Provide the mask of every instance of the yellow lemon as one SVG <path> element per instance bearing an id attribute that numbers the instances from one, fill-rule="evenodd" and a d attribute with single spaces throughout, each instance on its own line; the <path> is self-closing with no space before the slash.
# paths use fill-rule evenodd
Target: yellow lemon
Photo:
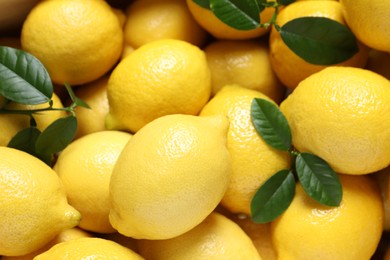
<path id="1" fill-rule="evenodd" d="M 137 240 L 133 238 L 125 236 L 117 232 L 113 232 L 115 233 L 111 233 L 101 234 L 100 237 L 105 239 L 113 241 L 138 253 Z"/>
<path id="2" fill-rule="evenodd" d="M 373 173 L 372 175 L 379 185 L 382 197 L 384 210 L 384 230 L 386 231 L 390 231 L 390 180 L 389 176 L 390 172 L 390 167 L 386 167 L 386 168 L 380 171 Z"/>
<path id="3" fill-rule="evenodd" d="M 114 242 L 109 240 L 102 239 L 102 238 L 87 237 L 85 238 L 81 238 L 68 241 L 57 244 L 47 251 L 35 257 L 34 260 L 50 260 L 54 259 L 61 260 L 88 259 L 108 259 L 106 260 L 115 259 L 140 260 L 145 259 L 133 251 Z"/>
<path id="4" fill-rule="evenodd" d="M 232 167 L 232 175 L 226 192 L 221 202 L 224 207 L 235 213 L 242 213 L 250 215 L 250 205 L 253 196 L 260 186 L 270 177 L 278 171 L 289 167 L 290 163 L 290 158 L 287 152 L 281 152 L 269 146 L 259 135 L 252 124 L 251 115 L 251 103 L 254 98 L 262 98 L 271 101 L 271 99 L 257 91 L 244 88 L 237 85 L 227 85 L 213 98 L 205 105 L 200 114 L 201 116 L 220 115 L 226 116 L 229 119 L 230 125 L 227 136 L 227 146 L 231 155 Z"/>
<path id="5" fill-rule="evenodd" d="M 321 65 L 315 65 L 307 62 L 294 53 L 283 41 L 278 31 L 273 27 L 271 31 L 269 39 L 270 55 L 271 64 L 277 76 L 286 87 L 293 89 L 298 85 L 298 83 L 310 75 L 323 69 L 329 66 Z M 277 22 L 279 26 L 282 26 L 293 19 L 303 17 L 323 17 L 331 19 L 345 25 L 339 1 L 298 1 L 287 6 L 281 10 L 277 17 Z M 336 65 L 344 66 L 364 67 L 367 61 L 368 55 L 368 48 L 358 42 L 359 50 L 354 56 L 347 60 Z"/>
<path id="6" fill-rule="evenodd" d="M 165 260 L 198 259 L 238 259 L 257 260 L 261 259 L 251 240 L 241 228 L 235 223 L 226 217 L 218 213 L 213 212 L 201 223 L 189 231 L 175 238 L 164 240 L 139 240 L 138 243 L 140 254 L 146 259 Z"/>
<path id="7" fill-rule="evenodd" d="M 141 130 L 136 133 L 125 147 L 119 157 L 112 173 L 110 184 L 110 192 L 111 208 L 109 217 L 112 225 L 121 234 L 139 239 L 167 239 L 183 234 L 203 221 L 215 208 L 220 202 L 228 184 L 231 171 L 230 159 L 226 144 L 226 135 L 228 128 L 228 121 L 224 116 L 204 117 L 177 114 L 161 117 L 144 126 Z"/>
<path id="8" fill-rule="evenodd" d="M 375 49 L 387 52 L 390 52 L 390 22 L 387 18 L 390 12 L 390 1 L 382 1 L 374 0 L 376 1 L 354 0 L 340 0 L 340 2 L 346 22 L 358 39 L 368 46 Z"/>
<path id="9" fill-rule="evenodd" d="M 0 133 L 1 131 L 0 140 L 0 146 L 7 146 L 13 137 L 21 130 L 25 128 L 29 127 L 29 119 L 28 117 L 24 115 L 6 114 L 0 114 Z"/>
<path id="10" fill-rule="evenodd" d="M 263 27 L 259 27 L 255 29 L 249 30 L 239 30 L 231 27 L 224 23 L 218 18 L 213 14 L 211 10 L 201 7 L 192 0 L 186 0 L 189 9 L 196 21 L 208 32 L 214 37 L 218 39 L 228 39 L 237 40 L 250 39 L 257 38 L 266 34 L 270 30 Z M 264 23 L 268 22 L 271 18 L 274 12 L 274 8 L 265 8 L 259 15 L 261 22 Z"/>
<path id="11" fill-rule="evenodd" d="M 293 138 L 293 145 L 301 152 L 311 152 L 328 162 L 336 172 L 350 174 L 368 174 L 382 169 L 390 165 L 390 143 L 386 140 L 390 140 L 390 118 L 383 116 L 390 113 L 390 81 L 376 73 L 364 69 L 349 67 L 330 67 L 310 76 L 301 82 L 295 90 L 279 106 L 289 122 Z"/>
<path id="12" fill-rule="evenodd" d="M 24 23 L 21 33 L 22 48 L 38 58 L 46 67 L 54 83 L 62 84 L 66 82 L 72 85 L 77 85 L 86 83 L 97 79 L 111 69 L 120 57 L 123 46 L 123 31 L 119 20 L 116 14 L 108 4 L 104 1 L 86 0 L 88 1 L 78 0 L 54 0 L 50 1 L 42 1 L 32 9 Z"/>
<path id="13" fill-rule="evenodd" d="M 269 58 L 269 54 L 268 45 L 263 41 L 244 40 L 240 41 L 226 40 L 216 40 L 207 45 L 204 49 L 211 73 L 212 91 L 213 96 L 224 86 L 228 84 L 237 84 L 247 88 L 259 91 L 273 99 L 276 102 L 280 102 L 284 96 L 285 90 L 273 71 Z"/>
<path id="14" fill-rule="evenodd" d="M 2 194 L 0 204 L 0 209 L 1 213 L 0 218 L 0 255 L 14 256 L 27 254 L 39 249 L 53 239 L 59 233 L 63 230 L 78 225 L 81 216 L 79 212 L 69 205 L 66 199 L 66 195 L 60 179 L 57 175 L 51 168 L 35 157 L 22 151 L 6 147 L 0 147 L 0 189 Z"/>
<path id="15" fill-rule="evenodd" d="M 316 202 L 307 195 L 298 183 L 295 196 L 289 207 L 281 216 L 271 223 L 271 228 L 273 244 L 277 252 L 278 259 L 349 259 L 353 260 L 360 259 L 370 259 L 374 253 L 379 243 L 382 234 L 383 226 L 383 211 L 381 195 L 377 186 L 374 180 L 367 176 L 361 176 L 341 175 L 340 178 L 343 189 L 343 198 L 339 207 L 329 207 L 321 205 Z"/>
<path id="16" fill-rule="evenodd" d="M 107 95 L 107 85 L 109 76 L 106 75 L 93 82 L 80 86 L 74 89 L 74 92 L 77 97 L 81 99 L 88 104 L 90 108 L 78 107 L 75 110 L 76 117 L 78 121 L 78 126 L 76 134 L 76 138 L 92 133 L 106 130 L 105 125 L 105 118 L 109 110 L 108 100 Z"/>
<path id="17" fill-rule="evenodd" d="M 112 170 L 120 153 L 130 138 L 132 134 L 118 131 L 102 131 L 86 135 L 70 143 L 59 155 L 54 168 L 64 185 L 69 203 L 79 211 L 82 215 L 79 227 L 89 231 L 104 233 L 114 232 L 115 231 L 111 226 L 108 219 L 109 209 L 109 184 Z"/>
<path id="18" fill-rule="evenodd" d="M 148 42 L 160 39 L 176 39 L 185 41 L 198 46 L 202 46 L 206 39 L 207 34 L 197 23 L 188 9 L 185 0 L 162 0 L 158 1 L 152 0 L 138 0 L 131 2 L 127 9 L 127 18 L 124 29 L 125 42 L 132 47 L 137 48 Z"/>
<path id="19" fill-rule="evenodd" d="M 109 79 L 107 92 L 109 104 L 109 113 L 106 119 L 106 128 L 111 129 L 118 129 L 136 132 L 144 125 L 161 116 L 171 114 L 185 114 L 196 115 L 208 100 L 211 90 L 210 72 L 204 52 L 196 46 L 181 40 L 164 39 L 154 41 L 144 45 L 133 52 L 119 63 L 112 73 Z"/>

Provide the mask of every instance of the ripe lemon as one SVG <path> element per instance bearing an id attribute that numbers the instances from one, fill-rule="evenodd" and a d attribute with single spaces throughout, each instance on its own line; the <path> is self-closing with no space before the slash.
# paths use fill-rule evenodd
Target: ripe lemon
<path id="1" fill-rule="evenodd" d="M 387 52 L 390 52 L 390 22 L 387 18 L 390 12 L 390 1 L 382 1 L 348 0 L 340 0 L 340 2 L 346 22 L 358 39 L 368 46 L 375 49 Z"/>
<path id="2" fill-rule="evenodd" d="M 11 139 L 21 130 L 27 127 L 29 127 L 29 122 L 28 118 L 24 115 L 6 114 L 0 114 L 0 133 L 1 131 L 0 140 L 0 146 L 7 146 Z"/>
<path id="3" fill-rule="evenodd" d="M 277 76 L 286 87 L 293 89 L 298 85 L 298 83 L 310 75 L 327 67 L 322 65 L 315 65 L 307 62 L 294 53 L 283 41 L 278 31 L 273 27 L 271 31 L 269 40 L 270 54 L 270 58 L 272 66 Z M 339 1 L 299 1 L 289 5 L 282 9 L 277 17 L 277 22 L 279 26 L 282 26 L 288 22 L 296 18 L 311 16 L 316 17 L 323 17 L 331 19 L 345 25 Z M 349 59 L 336 65 L 344 66 L 364 67 L 367 61 L 368 55 L 368 48 L 362 44 L 358 43 L 359 48 L 359 52 Z"/>
<path id="4" fill-rule="evenodd" d="M 21 40 L 23 49 L 29 52 L 38 58 L 46 67 L 54 83 L 62 84 L 66 82 L 72 85 L 77 85 L 86 83 L 97 79 L 111 69 L 120 57 L 123 46 L 123 33 L 121 25 L 117 15 L 105 1 L 101 1 L 89 0 L 85 1 L 79 0 L 56 0 L 52 1 L 42 1 L 32 9 L 24 23 L 21 33 Z"/>
<path id="5" fill-rule="evenodd" d="M 76 117 L 78 121 L 78 126 L 75 139 L 76 138 L 92 133 L 106 130 L 105 125 L 105 117 L 109 111 L 109 107 L 107 95 L 107 85 L 109 76 L 106 75 L 93 82 L 80 86 L 74 89 L 74 92 L 77 97 L 81 99 L 88 104 L 90 108 L 76 107 L 75 111 Z"/>
<path id="6" fill-rule="evenodd" d="M 360 259 L 370 259 L 374 253 L 379 243 L 382 234 L 383 226 L 383 211 L 381 195 L 375 181 L 371 178 L 367 176 L 361 176 L 341 175 L 340 178 L 343 189 L 343 198 L 340 207 L 329 207 L 318 204 L 307 195 L 298 183 L 295 196 L 289 207 L 281 216 L 271 223 L 272 240 L 279 259 L 349 259 L 353 260 Z"/>
<path id="7" fill-rule="evenodd" d="M 124 29 L 124 35 L 126 43 L 135 48 L 139 47 L 146 43 L 160 39 L 176 39 L 185 41 L 198 46 L 202 46 L 206 39 L 207 33 L 197 23 L 188 9 L 185 0 L 162 0 L 158 1 L 152 0 L 138 0 L 131 2 L 127 9 L 127 18 Z"/>
<path id="8" fill-rule="evenodd" d="M 144 45 L 133 52 L 119 63 L 112 73 L 109 79 L 107 92 L 109 104 L 109 113 L 106 119 L 106 128 L 111 129 L 118 129 L 136 132 L 144 125 L 161 116 L 171 114 L 185 114 L 196 115 L 208 100 L 211 90 L 210 72 L 204 52 L 196 46 L 181 40 L 164 39 L 154 41 Z"/>
<path id="9" fill-rule="evenodd" d="M 2 194 L 2 198 L 0 202 L 0 209 L 1 213 L 0 218 L 0 255 L 14 256 L 28 254 L 40 248 L 49 242 L 59 233 L 63 230 L 78 225 L 80 218 L 80 213 L 67 203 L 65 191 L 58 176 L 51 168 L 35 157 L 19 150 L 6 147 L 0 147 L 0 189 Z"/>
<path id="10" fill-rule="evenodd" d="M 386 140 L 390 140 L 390 118 L 384 116 L 390 113 L 390 81 L 380 75 L 368 70 L 350 67 L 329 67 L 309 77 L 300 83 L 296 89 L 282 102 L 280 107 L 289 122 L 293 138 L 293 145 L 301 152 L 307 151 L 315 154 L 329 163 L 336 172 L 350 174 L 368 174 L 382 169 L 390 165 L 390 143 Z"/>
<path id="11" fill-rule="evenodd" d="M 285 89 L 280 82 L 274 73 L 270 63 L 268 45 L 263 41 L 244 40 L 240 41 L 226 40 L 216 40 L 205 47 L 204 49 L 211 73 L 212 91 L 213 96 L 224 86 L 228 84 L 237 84 L 243 87 L 259 91 L 273 99 L 276 102 L 280 102 L 284 96 Z"/>
<path id="12" fill-rule="evenodd" d="M 64 185 L 69 203 L 79 211 L 82 215 L 79 227 L 89 231 L 104 233 L 115 232 L 108 220 L 109 208 L 109 184 L 112 170 L 120 153 L 130 138 L 132 134 L 118 131 L 101 131 L 86 135 L 70 143 L 60 154 L 54 168 Z"/>
<path id="13" fill-rule="evenodd" d="M 34 258 L 36 260 L 50 260 L 54 259 L 63 260 L 86 259 L 119 259 L 136 260 L 140 260 L 145 259 L 133 251 L 116 243 L 112 241 L 94 237 L 87 237 L 85 238 L 81 238 L 68 241 L 57 244 L 47 251 L 39 255 Z"/>
<path id="14" fill-rule="evenodd" d="M 133 238 L 125 236 L 117 232 L 113 232 L 115 233 L 111 233 L 101 234 L 99 237 L 109 240 L 113 241 L 138 253 L 137 242 L 137 240 Z"/>
<path id="15" fill-rule="evenodd" d="M 183 234 L 203 221 L 215 208 L 220 202 L 228 184 L 231 172 L 230 158 L 226 145 L 226 135 L 228 128 L 228 121 L 224 116 L 204 117 L 177 114 L 161 117 L 144 126 L 141 130 L 136 133 L 125 147 L 119 157 L 113 171 L 110 183 L 110 190 L 111 208 L 109 217 L 112 225 L 121 234 L 138 239 L 168 239 Z"/>
<path id="16" fill-rule="evenodd" d="M 254 98 L 262 98 L 271 101 L 271 99 L 257 91 L 244 88 L 237 85 L 227 85 L 213 98 L 205 105 L 200 114 L 201 116 L 220 115 L 224 115 L 229 119 L 230 125 L 227 137 L 227 146 L 231 156 L 232 166 L 232 175 L 226 192 L 221 202 L 224 207 L 235 213 L 242 213 L 250 215 L 250 206 L 252 198 L 254 194 L 262 184 L 266 180 L 278 171 L 289 167 L 290 163 L 290 158 L 287 152 L 282 152 L 272 148 L 259 136 L 252 123 L 250 114 L 251 108 L 251 103 Z"/>
<path id="17" fill-rule="evenodd" d="M 390 231 L 390 180 L 389 176 L 390 172 L 390 167 L 386 167 L 386 168 L 371 175 L 375 178 L 375 179 L 379 185 L 382 197 L 384 210 L 384 230 L 386 231 Z"/>
<path id="18" fill-rule="evenodd" d="M 236 40 L 251 39 L 260 37 L 268 33 L 269 29 L 262 27 L 250 30 L 239 30 L 231 27 L 224 23 L 218 18 L 213 14 L 211 10 L 204 8 L 193 2 L 193 0 L 186 0 L 188 8 L 197 22 L 209 33 L 214 37 L 218 39 L 229 39 Z M 268 22 L 271 18 L 274 12 L 274 8 L 265 8 L 259 15 L 262 23 Z"/>
<path id="19" fill-rule="evenodd" d="M 194 228 L 180 236 L 171 239 L 163 240 L 139 240 L 138 245 L 140 253 L 145 259 L 165 260 L 182 259 L 246 259 L 250 260 L 261 259 L 251 240 L 241 228 L 235 223 L 226 217 L 218 213 L 213 212 L 201 223 Z"/>

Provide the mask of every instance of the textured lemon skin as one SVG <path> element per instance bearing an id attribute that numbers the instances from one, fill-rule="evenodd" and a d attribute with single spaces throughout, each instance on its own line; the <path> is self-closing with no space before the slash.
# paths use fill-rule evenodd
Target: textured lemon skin
<path id="1" fill-rule="evenodd" d="M 201 117 L 186 115 L 169 115 L 157 119 L 145 126 L 133 136 L 120 155 L 113 171 L 110 184 L 110 192 L 111 208 L 109 218 L 112 225 L 121 234 L 139 239 L 167 239 L 183 234 L 203 221 L 215 208 L 219 203 L 227 187 L 231 172 L 230 158 L 226 145 L 226 135 L 228 127 L 228 120 L 223 116 L 209 117 Z"/>
<path id="2" fill-rule="evenodd" d="M 138 245 L 141 255 L 147 259 L 163 260 L 196 259 L 240 259 L 257 260 L 261 259 L 251 240 L 241 228 L 235 223 L 226 217 L 218 213 L 213 212 L 201 223 L 191 230 L 180 236 L 171 239 L 163 240 L 138 240 Z"/>
<path id="3" fill-rule="evenodd" d="M 373 179 L 368 176 L 361 176 L 341 175 L 340 177 L 343 188 L 343 198 L 340 207 L 329 207 L 321 205 L 313 200 L 305 193 L 300 185 L 297 186 L 295 197 L 287 210 L 277 219 L 271 223 L 272 240 L 279 259 L 349 259 L 353 260 L 360 259 L 370 259 L 378 246 L 383 230 L 383 219 L 384 215 L 381 196 L 378 187 Z"/>
<path id="4" fill-rule="evenodd" d="M 94 237 L 85 237 L 64 242 L 57 244 L 47 251 L 39 255 L 34 258 L 36 260 L 45 260 L 60 259 L 64 260 L 83 259 L 93 259 L 112 260 L 121 259 L 136 260 L 140 260 L 145 259 L 133 251 L 112 241 Z"/>
<path id="5" fill-rule="evenodd" d="M 230 124 L 227 140 L 228 149 L 231 156 L 232 166 L 232 174 L 228 188 L 221 202 L 226 208 L 235 213 L 243 213 L 249 216 L 251 200 L 254 194 L 264 181 L 280 170 L 288 168 L 290 164 L 290 158 L 287 152 L 278 151 L 269 146 L 259 135 L 255 129 L 252 122 L 250 113 L 252 100 L 255 98 L 262 98 L 272 102 L 270 98 L 257 91 L 244 88 L 238 85 L 227 85 L 220 90 L 215 97 L 210 100 L 201 111 L 200 116 L 222 115 L 228 117 Z"/>
<path id="6" fill-rule="evenodd" d="M 80 213 L 68 204 L 63 186 L 58 176 L 51 168 L 35 157 L 16 149 L 5 147 L 0 147 L 0 187 L 1 193 L 0 210 L 2 213 L 0 217 L 0 255 L 16 256 L 30 253 L 45 245 L 63 230 L 78 225 L 80 218 Z"/>
<path id="7" fill-rule="evenodd" d="M 348 25 L 356 37 L 365 44 L 371 48 L 387 52 L 390 52 L 390 22 L 387 18 L 390 12 L 390 5 L 389 1 L 372 1 L 358 0 L 354 1 L 348 0 L 340 0 L 343 14 Z"/>
<path id="8" fill-rule="evenodd" d="M 305 78 L 329 66 L 319 65 L 315 65 L 307 62 L 294 53 L 283 41 L 278 31 L 272 27 L 269 38 L 270 60 L 273 68 L 280 81 L 288 88 L 293 89 Z M 323 17 L 331 19 L 345 25 L 340 4 L 338 1 L 315 1 L 315 3 L 308 1 L 298 1 L 282 9 L 277 18 L 277 22 L 279 26 L 282 26 L 293 19 L 307 16 L 314 17 Z M 361 68 L 365 66 L 368 58 L 368 48 L 364 45 L 358 42 L 359 51 L 349 59 L 334 65 L 358 67 Z"/>
<path id="9" fill-rule="evenodd" d="M 390 118 L 384 115 L 390 114 L 390 81 L 374 72 L 362 69 L 349 67 L 329 67 L 309 77 L 300 83 L 298 87 L 282 102 L 280 107 L 290 125 L 293 138 L 293 145 L 301 152 L 307 151 L 315 154 L 329 163 L 336 172 L 350 174 L 368 174 L 382 169 L 390 165 L 390 159 L 388 155 L 390 151 Z"/>
<path id="10" fill-rule="evenodd" d="M 209 98 L 211 91 L 211 85 L 210 72 L 204 52 L 196 46 L 180 40 L 170 39 L 163 39 L 146 44 L 137 49 L 120 62 L 113 71 L 108 82 L 107 94 L 109 103 L 109 113 L 106 119 L 106 128 L 111 129 L 120 129 L 132 132 L 136 132 L 144 125 L 161 116 L 172 114 L 184 114 L 197 115 Z"/>
<path id="11" fill-rule="evenodd" d="M 72 85 L 80 85 L 97 79 L 107 72 L 116 62 L 119 58 L 121 54 L 123 46 L 123 31 L 118 17 L 108 4 L 104 1 L 98 1 L 90 0 L 86 1 L 78 0 L 55 0 L 53 1 L 42 1 L 32 9 L 25 21 L 21 33 L 21 40 L 23 49 L 29 52 L 39 59 L 45 65 L 54 83 L 63 85 L 66 82 Z"/>

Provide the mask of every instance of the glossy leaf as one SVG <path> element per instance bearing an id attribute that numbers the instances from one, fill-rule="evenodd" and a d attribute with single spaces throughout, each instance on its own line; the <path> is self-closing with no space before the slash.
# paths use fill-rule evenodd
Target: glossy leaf
<path id="1" fill-rule="evenodd" d="M 276 149 L 287 151 L 291 148 L 291 144 L 292 140 L 291 133 L 287 120 L 283 114 L 275 104 L 267 100 L 259 98 L 255 98 L 252 102 L 251 107 L 251 118 L 254 126 L 256 130 L 267 144 Z"/>
<path id="2" fill-rule="evenodd" d="M 303 17 L 301 18 L 293 19 L 281 27 L 280 33 L 283 40 L 288 47 L 301 58 L 310 63 L 320 65 L 331 65 L 339 63 L 351 58 L 354 54 L 358 52 L 358 47 L 356 39 L 352 32 L 345 26 L 331 19 L 323 17 Z"/>
<path id="3" fill-rule="evenodd" d="M 210 0 L 210 7 L 212 11 L 221 21 L 230 26 L 236 29 L 241 30 L 249 30 L 254 29 L 259 27 L 260 23 L 260 11 L 259 6 L 256 0 Z"/>
<path id="4" fill-rule="evenodd" d="M 65 86 L 70 97 L 73 103 L 77 106 L 78 106 L 90 109 L 90 106 L 84 101 L 76 96 L 72 88 L 69 84 L 65 83 Z"/>
<path id="5" fill-rule="evenodd" d="M 342 188 L 339 177 L 328 164 L 328 163 L 319 157 L 313 154 L 309 153 L 300 153 L 296 159 L 296 168 L 298 177 L 301 184 L 306 193 L 315 200 L 320 203 L 329 206 L 339 206 L 342 199 Z"/>
<path id="6" fill-rule="evenodd" d="M 192 0 L 194 3 L 204 8 L 209 9 L 210 9 L 210 1 L 208 0 Z"/>
<path id="7" fill-rule="evenodd" d="M 266 223 L 272 221 L 282 214 L 289 206 L 295 194 L 295 180 L 292 171 L 288 170 L 281 170 L 269 178 L 259 189 L 255 194 L 251 202 L 251 216 L 253 221 L 257 223 Z"/>
<path id="8" fill-rule="evenodd" d="M 58 119 L 48 126 L 41 134 L 37 140 L 36 145 L 36 150 L 38 154 L 43 155 L 51 155 L 56 153 L 64 149 L 73 139 L 75 135 L 77 128 L 77 121 L 76 117 L 72 116 L 69 116 Z"/>
<path id="9" fill-rule="evenodd" d="M 8 144 L 8 147 L 11 147 L 28 153 L 34 156 L 36 156 L 35 148 L 35 144 L 37 139 L 41 133 L 36 127 L 30 127 L 21 130 L 12 138 Z"/>
<path id="10" fill-rule="evenodd" d="M 18 103 L 27 104 L 31 105 L 45 103 L 51 99 L 53 91 L 53 86 L 49 75 L 47 71 L 40 61 L 30 54 L 21 50 L 8 47 L 0 46 L 0 94 L 8 99 Z"/>

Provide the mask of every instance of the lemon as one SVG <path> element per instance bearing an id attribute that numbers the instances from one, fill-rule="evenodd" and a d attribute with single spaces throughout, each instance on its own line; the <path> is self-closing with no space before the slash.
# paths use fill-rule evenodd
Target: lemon
<path id="1" fill-rule="evenodd" d="M 28 117 L 24 115 L 6 114 L 0 114 L 0 133 L 1 131 L 0 140 L 0 146 L 7 146 L 8 144 L 15 135 L 21 130 L 25 128 L 29 127 L 29 122 Z"/>
<path id="2" fill-rule="evenodd" d="M 232 166 L 232 175 L 226 192 L 221 202 L 224 207 L 235 213 L 243 213 L 250 216 L 250 206 L 252 198 L 260 186 L 270 177 L 280 170 L 288 168 L 290 164 L 290 158 L 287 152 L 281 152 L 269 146 L 259 135 L 252 124 L 251 117 L 251 103 L 254 98 L 262 98 L 271 101 L 271 99 L 257 91 L 244 88 L 237 85 L 228 85 L 221 89 L 205 106 L 200 113 L 201 116 L 221 115 L 225 116 L 229 119 L 230 125 L 227 136 L 227 146 L 231 156 Z"/>
<path id="3" fill-rule="evenodd" d="M 111 226 L 108 219 L 109 209 L 109 184 L 112 170 L 120 153 L 130 138 L 132 134 L 118 131 L 101 131 L 86 135 L 70 143 L 60 154 L 54 168 L 64 185 L 69 203 L 81 213 L 82 217 L 79 226 L 86 230 L 101 233 L 107 233 L 116 231 Z"/>
<path id="4" fill-rule="evenodd" d="M 195 45 L 200 46 L 206 41 L 207 34 L 194 19 L 188 9 L 185 1 L 181 0 L 162 0 L 158 1 L 152 0 L 138 0 L 132 2 L 128 7 L 126 13 L 128 17 L 125 24 L 124 31 L 125 40 L 127 44 L 135 48 L 139 47 L 146 43 L 160 39 L 176 39 L 185 41 Z"/>
<path id="5" fill-rule="evenodd" d="M 186 0 L 188 8 L 197 22 L 209 33 L 215 38 L 220 39 L 227 39 L 236 40 L 251 39 L 260 37 L 268 33 L 269 29 L 263 27 L 259 27 L 255 29 L 249 30 L 239 30 L 231 27 L 226 24 L 220 20 L 213 14 L 211 10 L 202 7 L 197 4 L 192 0 Z M 260 19 L 263 23 L 268 22 L 271 18 L 274 12 L 274 8 L 265 8 L 259 15 Z"/>
<path id="6" fill-rule="evenodd" d="M 106 119 L 106 128 L 112 129 L 126 130 L 132 132 L 136 132 L 144 125 L 161 116 L 171 114 L 185 114 L 196 115 L 208 100 L 210 96 L 211 88 L 210 72 L 204 52 L 196 46 L 181 40 L 168 39 L 154 41 L 144 45 L 133 52 L 119 63 L 112 73 L 109 79 L 107 93 L 109 104 L 109 113 Z"/>
<path id="7" fill-rule="evenodd" d="M 295 196 L 289 207 L 281 216 L 271 223 L 272 240 L 277 253 L 278 259 L 348 259 L 354 260 L 359 259 L 370 259 L 374 253 L 379 243 L 382 234 L 383 226 L 383 211 L 381 195 L 377 186 L 374 180 L 367 176 L 361 176 L 341 175 L 340 178 L 343 189 L 343 198 L 339 207 L 329 207 L 318 204 L 307 195 L 298 183 Z"/>
<path id="8" fill-rule="evenodd" d="M 390 21 L 386 18 L 390 12 L 390 1 L 377 1 L 379 0 L 372 1 L 358 0 L 354 1 L 348 0 L 340 0 L 340 2 L 346 22 L 358 39 L 371 48 L 387 52 L 390 52 Z"/>
<path id="9" fill-rule="evenodd" d="M 390 113 L 390 81 L 380 75 L 368 70 L 350 67 L 329 67 L 303 80 L 293 92 L 279 106 L 289 122 L 293 139 L 293 146 L 302 152 L 311 152 L 328 162 L 336 172 L 350 174 L 368 174 L 382 169 L 390 165 L 390 143 L 386 140 L 390 140 L 390 118 L 383 116 Z"/>
<path id="10" fill-rule="evenodd" d="M 271 64 L 277 76 L 286 87 L 293 89 L 304 79 L 310 75 L 327 67 L 326 65 L 315 65 L 307 62 L 294 53 L 283 41 L 279 32 L 273 27 L 271 31 L 269 39 L 270 57 Z M 287 6 L 281 10 L 277 17 L 277 25 L 282 26 L 295 18 L 308 17 L 323 17 L 331 19 L 345 25 L 340 4 L 338 1 L 331 1 L 325 0 L 323 1 L 298 1 Z M 364 67 L 368 58 L 368 48 L 362 44 L 358 42 L 359 51 L 349 59 L 334 65 L 357 67 Z"/>
<path id="11" fill-rule="evenodd" d="M 81 238 L 68 241 L 57 244 L 47 251 L 35 257 L 34 260 L 50 260 L 54 259 L 63 260 L 86 259 L 103 259 L 112 260 L 117 259 L 140 260 L 144 259 L 139 255 L 131 250 L 120 245 L 112 241 L 99 238 L 90 237 L 92 238 L 85 237 L 87 238 Z"/>
<path id="12" fill-rule="evenodd" d="M 269 57 L 269 51 L 268 46 L 265 41 L 243 40 L 239 41 L 227 40 L 215 40 L 206 46 L 204 49 L 211 73 L 212 91 L 213 96 L 224 86 L 228 84 L 237 84 L 247 88 L 259 91 L 273 99 L 276 102 L 280 102 L 284 96 L 285 88 L 281 84 L 272 69 Z"/>
<path id="13" fill-rule="evenodd" d="M 105 1 L 83 0 L 54 0 L 50 1 L 42 1 L 33 8 L 24 22 L 21 34 L 22 48 L 37 57 L 45 66 L 54 82 L 58 84 L 63 84 L 66 82 L 72 85 L 80 85 L 97 79 L 103 75 L 111 69 L 120 57 L 123 46 L 123 33 L 121 25 L 117 15 Z"/>
<path id="14" fill-rule="evenodd" d="M 99 237 L 109 240 L 113 241 L 138 253 L 137 240 L 133 238 L 125 236 L 117 232 L 113 232 L 115 233 L 111 233 L 101 234 Z"/>
<path id="15" fill-rule="evenodd" d="M 386 167 L 386 168 L 373 174 L 372 175 L 377 182 L 380 188 L 383 203 L 384 211 L 384 230 L 386 231 L 390 231 L 390 180 L 389 176 L 390 172 L 390 167 Z"/>
<path id="16" fill-rule="evenodd" d="M 261 259 L 251 240 L 239 226 L 226 217 L 218 213 L 213 212 L 201 223 L 194 228 L 180 236 L 171 239 L 163 240 L 139 240 L 138 243 L 140 254 L 146 259 L 164 260 L 199 259 L 245 259 L 250 260 Z"/>
<path id="17" fill-rule="evenodd" d="M 105 125 L 105 118 L 109 110 L 109 106 L 107 96 L 107 85 L 109 76 L 106 75 L 93 82 L 80 86 L 74 89 L 75 95 L 82 100 L 87 103 L 90 108 L 76 107 L 75 112 L 76 117 L 78 121 L 78 126 L 75 139 L 76 138 L 92 133 L 106 130 Z"/>
<path id="18" fill-rule="evenodd" d="M 60 180 L 55 172 L 51 168 L 35 157 L 19 150 L 6 147 L 0 147 L 0 189 L 2 194 L 2 198 L 0 202 L 0 210 L 2 213 L 0 217 L 0 255 L 14 256 L 28 254 L 38 249 L 46 244 L 50 241 L 59 233 L 63 230 L 78 225 L 81 216 L 79 212 L 69 205 L 66 199 L 65 191 Z"/>
<path id="19" fill-rule="evenodd" d="M 231 172 L 230 158 L 226 145 L 226 135 L 228 128 L 228 120 L 222 116 L 204 117 L 176 114 L 161 117 L 146 125 L 136 133 L 122 151 L 113 170 L 110 183 L 110 192 L 111 208 L 109 218 L 112 225 L 121 234 L 138 239 L 167 239 L 183 234 L 203 221 L 215 208 L 221 200 L 226 190 Z"/>

